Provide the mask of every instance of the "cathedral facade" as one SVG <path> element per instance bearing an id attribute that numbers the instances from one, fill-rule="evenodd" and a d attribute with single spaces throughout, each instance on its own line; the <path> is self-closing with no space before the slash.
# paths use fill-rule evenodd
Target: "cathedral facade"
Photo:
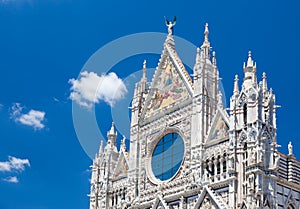
<path id="1" fill-rule="evenodd" d="M 196 58 L 192 76 L 189 75 L 176 51 L 173 35 L 173 23 L 167 21 L 168 34 L 164 43 L 164 48 L 151 83 L 146 80 L 146 62 L 143 66 L 143 75 L 140 82 L 136 83 L 131 111 L 130 147 L 126 147 L 125 139 L 122 140 L 119 151 L 116 144 L 117 134 L 113 124 L 107 135 L 107 142 L 105 147 L 101 146 L 93 162 L 90 197 L 90 209 L 203 209 L 233 209 L 237 208 L 246 209 L 300 209 L 300 163 L 293 154 L 292 143 L 288 145 L 288 156 L 277 151 L 279 146 L 276 141 L 276 109 L 275 96 L 272 89 L 268 88 L 266 74 L 262 74 L 261 79 L 257 77 L 256 66 L 250 51 L 243 68 L 244 77 L 240 83 L 237 75 L 234 80 L 233 91 L 230 100 L 230 107 L 224 107 L 218 85 L 220 79 L 217 65 L 215 52 L 211 52 L 208 24 L 205 25 L 204 42 L 196 51 Z"/>

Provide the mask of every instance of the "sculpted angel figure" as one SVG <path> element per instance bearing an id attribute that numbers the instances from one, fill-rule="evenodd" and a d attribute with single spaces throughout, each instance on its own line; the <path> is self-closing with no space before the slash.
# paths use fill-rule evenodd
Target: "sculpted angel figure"
<path id="1" fill-rule="evenodd" d="M 172 22 L 166 19 L 166 16 L 165 19 L 166 25 L 168 28 L 168 34 L 171 35 L 173 34 L 173 27 L 175 26 L 176 22 L 176 16 L 175 16 Z"/>

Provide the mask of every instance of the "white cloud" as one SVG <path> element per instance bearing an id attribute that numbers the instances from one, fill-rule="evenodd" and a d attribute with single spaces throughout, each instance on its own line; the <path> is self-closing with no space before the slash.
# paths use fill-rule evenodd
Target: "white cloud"
<path id="1" fill-rule="evenodd" d="M 11 156 L 9 156 L 8 159 L 8 161 L 2 162 L 0 162 L 0 171 L 5 172 L 20 172 L 25 170 L 25 166 L 29 166 L 30 168 L 30 163 L 28 159 L 22 159 Z"/>
<path id="2" fill-rule="evenodd" d="M 2 178 L 3 181 L 11 183 L 18 183 L 19 181 L 17 177 L 15 176 L 10 176 L 12 177 Z"/>
<path id="3" fill-rule="evenodd" d="M 27 114 L 23 114 L 22 111 L 25 108 L 23 107 L 22 107 L 20 103 L 16 103 L 12 106 L 11 111 L 11 118 L 15 120 L 17 122 L 19 122 L 25 125 L 33 127 L 35 129 L 42 129 L 46 126 L 42 123 L 44 121 L 45 117 L 45 112 L 31 109 Z"/>
<path id="4" fill-rule="evenodd" d="M 89 72 L 85 71 L 80 73 L 80 79 L 70 79 L 69 82 L 72 85 L 70 89 L 71 93 L 69 98 L 77 103 L 82 106 L 89 108 L 93 107 L 94 103 L 99 103 L 101 100 L 112 106 L 116 103 L 115 102 L 123 98 L 127 92 L 127 88 L 123 82 L 116 74 L 112 72 L 106 75 L 102 75 L 100 76 L 93 72 Z"/>

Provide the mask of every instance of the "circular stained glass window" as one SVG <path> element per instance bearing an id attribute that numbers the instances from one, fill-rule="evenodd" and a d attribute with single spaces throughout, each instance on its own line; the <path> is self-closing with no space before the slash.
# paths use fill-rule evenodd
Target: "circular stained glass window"
<path id="1" fill-rule="evenodd" d="M 163 181 L 167 180 L 173 177 L 177 172 L 180 167 L 183 160 L 184 154 L 184 144 L 183 140 L 179 134 L 175 133 L 168 133 L 168 134 L 162 137 L 156 145 L 152 155 L 152 162 L 151 160 L 152 171 L 155 177 L 160 180 Z"/>

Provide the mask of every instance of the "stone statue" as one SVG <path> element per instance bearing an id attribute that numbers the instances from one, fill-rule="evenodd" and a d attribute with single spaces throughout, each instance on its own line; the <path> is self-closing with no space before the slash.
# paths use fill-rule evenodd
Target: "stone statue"
<path id="1" fill-rule="evenodd" d="M 258 163 L 262 163 L 263 161 L 263 151 L 261 146 L 258 146 L 258 151 L 257 149 L 258 155 Z"/>
<path id="2" fill-rule="evenodd" d="M 256 163 L 257 157 L 257 153 L 256 148 L 253 148 L 251 151 L 251 163 Z"/>
<path id="3" fill-rule="evenodd" d="M 176 16 L 175 16 L 172 22 L 166 19 L 166 16 L 165 19 L 166 25 L 168 28 L 168 33 L 169 35 L 173 35 L 173 27 L 175 26 L 176 22 Z"/>
<path id="4" fill-rule="evenodd" d="M 212 208 L 211 205 L 210 200 L 207 198 L 205 198 L 202 206 L 203 209 L 211 209 Z"/>
<path id="5" fill-rule="evenodd" d="M 274 159 L 274 167 L 273 165 L 274 169 L 277 169 L 279 165 L 280 157 L 280 156 L 276 151 L 274 154 L 275 161 Z"/>
<path id="6" fill-rule="evenodd" d="M 293 147 L 291 142 L 289 142 L 288 147 L 288 155 L 293 155 Z"/>

